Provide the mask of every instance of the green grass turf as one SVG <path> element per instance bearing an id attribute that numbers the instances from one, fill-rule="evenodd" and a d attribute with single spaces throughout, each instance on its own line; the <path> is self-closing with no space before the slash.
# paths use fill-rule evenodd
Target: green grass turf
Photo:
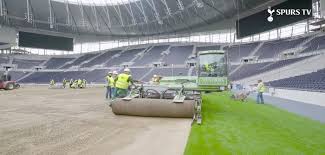
<path id="1" fill-rule="evenodd" d="M 228 93 L 203 94 L 203 120 L 202 125 L 193 124 L 184 155 L 226 155 L 230 154 L 261 155 L 298 155 L 302 154 L 309 155 L 325 155 L 325 124 L 282 110 L 267 104 L 265 105 L 256 104 L 252 100 L 245 103 L 231 100 Z"/>

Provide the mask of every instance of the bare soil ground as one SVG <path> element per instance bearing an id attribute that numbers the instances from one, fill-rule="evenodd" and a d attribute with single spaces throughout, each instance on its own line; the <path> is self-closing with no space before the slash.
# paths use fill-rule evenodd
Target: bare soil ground
<path id="1" fill-rule="evenodd" d="M 190 130 L 191 119 L 146 118 L 142 117 L 118 116 L 113 114 L 104 97 L 104 88 L 88 88 L 83 90 L 61 89 L 49 89 L 46 87 L 33 87 L 31 86 L 12 91 L 4 91 L 0 90 L 0 154 L 56 154 L 60 155 L 65 154 L 86 154 L 139 155 L 179 155 L 183 153 Z"/>

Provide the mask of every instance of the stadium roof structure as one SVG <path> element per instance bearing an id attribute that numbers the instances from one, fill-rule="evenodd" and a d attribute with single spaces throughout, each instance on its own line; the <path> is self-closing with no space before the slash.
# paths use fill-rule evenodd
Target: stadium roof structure
<path id="1" fill-rule="evenodd" d="M 271 1 L 280 1 L 278 0 L 0 0 L 0 24 L 12 27 L 51 31 L 65 33 L 116 36 L 128 37 L 137 36 L 146 36 L 168 34 L 188 33 L 229 28 L 229 22 L 227 26 L 225 22 L 234 18 L 239 13 L 246 12 Z M 233 20 L 230 25 L 234 26 Z"/>

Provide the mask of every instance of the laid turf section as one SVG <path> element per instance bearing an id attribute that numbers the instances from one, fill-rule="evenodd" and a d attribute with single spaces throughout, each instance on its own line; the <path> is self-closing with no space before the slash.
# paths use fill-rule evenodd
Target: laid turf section
<path id="1" fill-rule="evenodd" d="M 231 100 L 228 93 L 203 94 L 203 123 L 201 126 L 197 125 L 193 125 L 184 155 L 221 155 L 234 154 L 257 155 L 261 155 L 265 154 L 270 155 L 296 155 L 300 154 L 311 155 L 325 155 L 325 124 L 302 117 L 285 111 L 269 105 L 258 105 L 251 101 L 244 104 L 240 102 Z"/>

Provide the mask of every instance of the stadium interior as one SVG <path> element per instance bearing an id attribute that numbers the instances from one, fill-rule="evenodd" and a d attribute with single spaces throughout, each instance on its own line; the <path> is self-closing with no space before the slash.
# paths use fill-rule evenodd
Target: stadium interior
<path id="1" fill-rule="evenodd" d="M 18 90 L 0 90 L 0 152 L 7 154 L 157 154 L 215 155 L 219 154 L 325 154 L 325 28 L 325 0 L 310 0 L 312 15 L 285 25 L 275 19 L 280 15 L 273 14 L 274 20 L 279 26 L 270 28 L 266 31 L 258 32 L 258 24 L 245 25 L 248 29 L 241 27 L 241 19 L 248 19 L 253 15 L 266 12 L 271 7 L 283 6 L 293 0 L 95 0 L 0 0 L 0 75 L 7 74 L 11 76 L 10 80 L 20 85 Z M 199 54 L 206 51 L 224 51 L 224 56 L 228 85 L 217 92 L 199 91 L 202 101 L 202 124 L 194 124 L 190 118 L 162 118 L 115 115 L 104 98 L 107 72 L 114 71 L 121 73 L 128 67 L 133 79 L 151 88 L 155 88 L 151 81 L 154 76 L 179 78 L 190 77 L 200 77 Z M 69 89 L 48 89 L 51 79 L 59 86 L 64 79 L 83 79 L 87 81 L 87 88 L 79 90 Z M 265 105 L 255 104 L 257 80 L 262 80 L 267 88 L 264 94 Z M 244 91 L 248 91 L 247 101 L 233 101 L 229 96 Z M 253 31 L 257 28 L 253 35 L 239 37 L 239 31 Z M 264 23 L 269 24 L 267 16 L 263 16 Z"/>

